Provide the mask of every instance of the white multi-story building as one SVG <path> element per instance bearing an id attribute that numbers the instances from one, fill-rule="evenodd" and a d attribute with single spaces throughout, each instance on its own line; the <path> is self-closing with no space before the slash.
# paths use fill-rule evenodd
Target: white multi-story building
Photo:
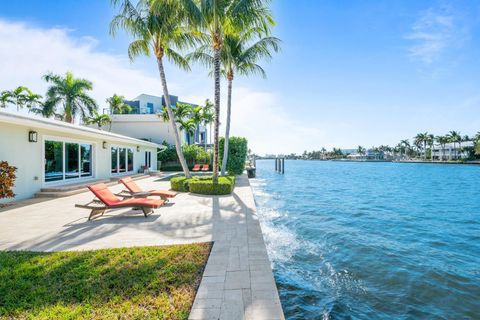
<path id="1" fill-rule="evenodd" d="M 169 123 L 162 120 L 159 115 L 162 111 L 165 104 L 165 100 L 163 96 L 162 97 L 144 94 L 142 94 L 133 99 L 124 102 L 128 104 L 133 108 L 128 114 L 115 114 L 106 108 L 103 112 L 111 114 L 112 123 L 110 131 L 116 133 L 132 137 L 139 139 L 143 139 L 157 143 L 161 143 L 165 141 L 171 144 L 175 144 L 174 136 Z M 185 132 L 180 130 L 182 143 L 205 145 L 207 142 L 207 131 L 205 126 L 199 125 L 193 138 Z M 177 102 L 184 104 L 194 105 L 195 104 L 179 101 L 177 96 L 170 95 L 171 106 L 176 108 Z"/>
<path id="2" fill-rule="evenodd" d="M 443 146 L 439 144 L 435 144 L 433 147 L 433 160 L 458 160 L 463 159 L 468 157 L 468 153 L 465 148 L 474 147 L 474 141 L 465 141 L 460 144 L 458 143 L 454 144 L 452 143 L 448 143 Z"/>

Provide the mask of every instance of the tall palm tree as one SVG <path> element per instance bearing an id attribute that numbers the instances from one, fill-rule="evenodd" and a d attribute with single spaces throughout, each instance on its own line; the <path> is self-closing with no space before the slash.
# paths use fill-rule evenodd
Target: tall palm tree
<path id="1" fill-rule="evenodd" d="M 449 142 L 452 143 L 453 143 L 455 151 L 455 160 L 457 157 L 457 153 L 456 144 L 459 143 L 461 144 L 461 138 L 460 132 L 454 131 L 450 131 L 448 135 L 446 136 L 449 138 Z"/>
<path id="2" fill-rule="evenodd" d="M 111 125 L 112 121 L 109 115 L 107 114 L 100 114 L 97 110 L 93 110 L 93 115 L 87 118 L 85 122 L 85 123 L 90 124 L 95 124 L 99 127 L 97 128 L 100 129 L 104 126 L 109 124 L 110 126 L 109 132 L 111 129 Z"/>
<path id="3" fill-rule="evenodd" d="M 129 0 L 112 0 L 114 7 L 119 7 L 119 12 L 112 20 L 110 26 L 110 32 L 114 37 L 118 30 L 122 29 L 135 39 L 130 43 L 128 50 L 128 54 L 131 61 L 141 55 L 145 55 L 149 56 L 151 52 L 155 55 L 165 101 L 165 105 L 174 137 L 177 154 L 184 173 L 187 178 L 192 177 L 189 170 L 182 151 L 179 131 L 176 124 L 173 112 L 165 74 L 164 61 L 165 57 L 172 63 L 183 69 L 190 70 L 188 63 L 176 49 L 184 49 L 188 46 L 193 44 L 194 38 L 191 32 L 184 28 L 185 17 L 184 12 L 179 4 L 178 0 L 141 0 L 135 5 Z"/>
<path id="4" fill-rule="evenodd" d="M 98 106 L 95 100 L 87 94 L 87 91 L 92 90 L 92 83 L 85 79 L 74 78 L 73 74 L 71 72 L 67 72 L 65 76 L 57 75 L 50 73 L 43 76 L 43 79 L 47 82 L 51 84 L 47 90 L 44 108 L 54 113 L 59 105 L 62 105 L 63 109 L 62 114 L 64 122 L 73 123 L 76 116 L 80 115 L 83 120 L 92 115 L 94 110 L 97 110 Z"/>
<path id="5" fill-rule="evenodd" d="M 404 156 L 405 157 L 407 157 L 407 153 L 411 146 L 410 147 L 410 143 L 408 139 L 403 139 L 405 140 L 401 140 L 400 143 L 401 150 L 403 150 Z"/>
<path id="6" fill-rule="evenodd" d="M 218 171 L 219 167 L 218 158 L 219 127 L 220 105 L 220 81 L 221 53 L 224 47 L 225 35 L 230 32 L 234 33 L 240 30 L 245 30 L 252 27 L 264 30 L 268 30 L 268 25 L 273 25 L 273 21 L 270 10 L 264 4 L 266 0 L 218 0 L 210 1 L 182 0 L 185 10 L 188 12 L 190 25 L 197 31 L 203 32 L 201 37 L 207 45 L 209 45 L 213 53 L 214 101 L 215 110 L 214 125 L 214 141 L 213 164 L 213 182 L 218 183 Z"/>
<path id="7" fill-rule="evenodd" d="M 109 106 L 110 110 L 112 114 L 123 114 L 131 112 L 133 108 L 129 105 L 125 103 L 124 104 L 125 98 L 124 96 L 120 96 L 116 94 L 113 94 L 113 96 L 106 99 L 106 101 Z"/>
<path id="8" fill-rule="evenodd" d="M 427 137 L 427 142 L 430 147 L 430 155 L 431 161 L 433 161 L 434 147 L 435 138 L 433 134 L 428 134 Z"/>
<path id="9" fill-rule="evenodd" d="M 424 154 L 424 158 L 426 161 L 426 148 L 429 137 L 428 131 L 424 133 L 420 133 L 418 134 L 414 137 L 415 145 L 420 146 L 422 146 Z"/>
<path id="10" fill-rule="evenodd" d="M 442 161 L 446 160 L 445 159 L 445 147 L 448 142 L 449 144 L 449 137 L 447 136 L 436 136 L 435 139 L 436 140 L 438 144 L 440 144 L 442 151 Z"/>
<path id="11" fill-rule="evenodd" d="M 258 60 L 265 58 L 269 60 L 272 56 L 272 50 L 278 53 L 280 40 L 274 37 L 257 38 L 257 34 L 268 34 L 270 30 L 260 30 L 257 28 L 252 28 L 238 33 L 227 33 L 224 37 L 223 47 L 220 55 L 221 67 L 221 73 L 227 80 L 228 85 L 227 100 L 227 113 L 225 135 L 225 141 L 223 159 L 221 169 L 221 175 L 225 175 L 226 168 L 228 157 L 229 137 L 230 133 L 232 96 L 232 89 L 234 77 L 236 74 L 247 76 L 253 74 L 257 74 L 266 79 L 266 74 L 263 68 L 257 64 Z M 214 63 L 214 59 L 211 46 L 207 45 L 202 45 L 187 58 L 199 61 L 211 68 Z"/>

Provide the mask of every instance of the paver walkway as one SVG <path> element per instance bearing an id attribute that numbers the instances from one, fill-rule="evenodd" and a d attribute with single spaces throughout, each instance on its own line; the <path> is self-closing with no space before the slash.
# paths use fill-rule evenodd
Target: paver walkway
<path id="1" fill-rule="evenodd" d="M 86 203 L 93 197 L 89 192 L 63 198 L 37 201 L 33 200 L 27 201 L 20 206 L 0 209 L 0 250 L 27 250 L 42 251 L 79 250 L 134 246 L 178 244 L 214 241 L 213 246 L 189 319 L 284 319 L 283 314 L 256 212 L 252 192 L 246 177 L 242 176 L 237 179 L 236 191 L 230 196 L 204 196 L 189 194 L 180 194 L 167 205 L 159 209 L 152 215 L 146 218 L 139 212 L 123 209 L 108 211 L 104 216 L 87 222 L 88 210 L 73 207 L 75 203 Z M 149 178 L 137 182 L 143 189 L 168 189 L 170 183 L 154 178 Z M 122 190 L 121 185 L 110 187 L 114 192 Z"/>

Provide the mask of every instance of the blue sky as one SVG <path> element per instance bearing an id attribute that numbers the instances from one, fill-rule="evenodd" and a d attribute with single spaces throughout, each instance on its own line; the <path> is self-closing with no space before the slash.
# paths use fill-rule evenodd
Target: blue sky
<path id="1" fill-rule="evenodd" d="M 234 109 L 233 134 L 248 136 L 253 151 L 261 153 L 301 152 L 307 150 L 336 147 L 350 148 L 360 145 L 396 144 L 400 139 L 411 138 L 418 132 L 428 131 L 435 134 L 443 134 L 456 129 L 467 135 L 480 131 L 480 119 L 477 115 L 480 105 L 480 66 L 478 60 L 480 49 L 480 2 L 459 0 L 452 1 L 376 0 L 350 1 L 276 0 L 271 4 L 277 23 L 274 34 L 282 39 L 282 51 L 269 63 L 263 63 L 268 74 L 268 80 L 256 78 L 238 78 L 234 84 Z M 63 72 L 67 69 L 94 81 L 96 98 L 101 102 L 114 91 L 132 98 L 139 91 L 156 94 L 160 92 L 154 60 L 145 58 L 130 64 L 125 54 L 129 38 L 121 34 L 115 40 L 108 35 L 108 24 L 114 12 L 108 1 L 33 1 L 0 1 L 0 33 L 9 31 L 10 36 L 0 48 L 0 69 L 13 71 L 0 75 L 0 90 L 25 83 L 42 93 L 41 73 L 48 71 Z M 171 66 L 166 70 L 172 93 L 199 102 L 212 97 L 213 83 L 204 69 L 195 66 L 189 74 Z M 21 71 L 11 65 L 23 66 Z M 31 39 L 28 44 L 19 41 Z M 34 52 L 30 57 L 25 52 Z"/>

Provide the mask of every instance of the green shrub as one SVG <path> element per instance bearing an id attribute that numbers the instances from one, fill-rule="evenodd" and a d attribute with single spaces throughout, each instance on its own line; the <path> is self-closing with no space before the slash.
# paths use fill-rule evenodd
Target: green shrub
<path id="1" fill-rule="evenodd" d="M 229 175 L 239 175 L 243 173 L 245 166 L 245 162 L 247 158 L 248 147 L 248 143 L 246 138 L 241 137 L 229 137 L 229 146 L 227 164 L 227 170 Z M 219 143 L 219 156 L 220 166 L 223 160 L 224 146 L 225 138 L 221 136 Z"/>
<path id="2" fill-rule="evenodd" d="M 213 184 L 212 176 L 199 176 L 188 179 L 183 176 L 179 177 L 175 177 L 170 180 L 171 188 L 176 191 L 185 192 L 189 191 L 193 193 L 211 195 L 222 195 L 229 194 L 233 191 L 235 183 L 235 176 L 219 177 L 219 180 L 217 184 Z"/>
<path id="3" fill-rule="evenodd" d="M 234 177 L 219 177 L 218 183 L 214 185 L 212 179 L 198 179 L 194 178 L 190 179 L 189 184 L 188 184 L 190 192 L 199 194 L 212 195 L 222 195 L 231 194 L 234 188 L 235 181 Z"/>
<path id="4" fill-rule="evenodd" d="M 188 192 L 189 190 L 189 180 L 191 180 L 183 176 L 178 176 L 180 177 L 174 177 L 170 179 L 171 189 L 182 192 Z"/>

